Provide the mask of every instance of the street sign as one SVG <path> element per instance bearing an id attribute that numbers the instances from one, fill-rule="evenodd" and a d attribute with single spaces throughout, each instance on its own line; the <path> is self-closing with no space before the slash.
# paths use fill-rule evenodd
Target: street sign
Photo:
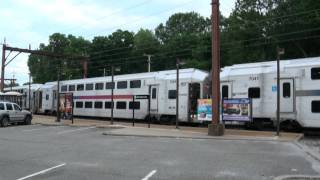
<path id="1" fill-rule="evenodd" d="M 134 97 L 136 100 L 140 99 L 138 100 L 145 99 L 149 99 L 149 95 L 135 95 Z"/>

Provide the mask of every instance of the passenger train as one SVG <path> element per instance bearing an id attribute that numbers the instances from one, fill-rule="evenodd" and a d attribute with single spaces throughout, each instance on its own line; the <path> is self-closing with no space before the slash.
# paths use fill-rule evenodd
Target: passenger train
<path id="1" fill-rule="evenodd" d="M 144 73 L 121 75 L 114 76 L 114 118 L 128 119 L 132 118 L 132 109 L 135 108 L 135 118 L 140 120 L 148 118 L 148 108 L 149 104 L 148 99 L 136 99 L 133 103 L 133 96 L 145 95 L 150 96 L 150 114 L 152 119 L 162 121 L 174 121 L 176 112 L 176 70 Z M 60 93 L 72 93 L 74 101 L 74 116 L 99 117 L 111 117 L 111 92 L 113 85 L 111 77 L 100 77 L 98 78 L 89 78 L 85 79 L 60 81 Z M 203 98 L 207 98 L 208 87 L 207 82 L 208 73 L 197 69 L 181 69 L 179 72 L 179 121 L 184 122 L 196 122 L 197 100 Z M 57 82 L 48 82 L 41 86 L 35 85 L 31 86 L 32 95 L 31 99 L 32 103 L 31 108 L 35 113 L 55 114 L 57 107 Z M 15 87 L 12 89 L 22 93 L 28 97 L 28 86 L 22 87 Z M 26 102 L 24 108 L 29 108 Z"/>
<path id="2" fill-rule="evenodd" d="M 280 112 L 282 125 L 286 127 L 292 126 L 296 127 L 315 128 L 320 128 L 320 57 L 310 58 L 281 61 L 281 66 L 280 70 L 281 82 L 280 90 L 281 100 Z M 137 100 L 134 104 L 132 97 L 136 95 L 150 95 L 150 109 L 152 118 L 159 121 L 168 120 L 174 120 L 176 112 L 176 70 L 164 71 L 114 76 L 115 85 L 114 92 L 114 118 L 132 118 L 132 107 L 135 106 L 135 118 L 140 119 L 145 119 L 148 115 L 148 99 L 143 99 Z M 276 119 L 276 97 L 277 92 L 276 73 L 276 61 L 242 64 L 225 67 L 221 69 L 221 97 L 226 99 L 235 98 L 251 98 L 253 105 L 253 124 L 259 128 L 267 124 L 275 125 Z M 101 77 L 99 78 L 93 78 L 62 81 L 60 85 L 60 92 L 71 92 L 74 96 L 74 115 L 78 116 L 101 117 L 111 117 L 111 90 L 113 86 L 111 82 L 111 77 Z M 179 98 L 179 121 L 188 122 L 199 122 L 196 115 L 197 109 L 197 99 L 203 99 L 210 98 L 210 77 L 209 73 L 196 69 L 180 69 Z M 52 114 L 56 113 L 56 98 L 57 82 L 49 82 L 43 85 L 33 84 L 31 87 L 32 94 L 31 101 L 32 101 L 31 108 L 36 113 L 41 113 Z M 28 86 L 22 87 L 14 87 L 13 90 L 19 90 L 28 97 Z M 24 108 L 29 108 L 26 102 Z"/>

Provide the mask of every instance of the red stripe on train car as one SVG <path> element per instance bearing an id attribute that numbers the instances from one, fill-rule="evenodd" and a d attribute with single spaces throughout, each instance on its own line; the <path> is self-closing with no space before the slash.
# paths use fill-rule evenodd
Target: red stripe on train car
<path id="1" fill-rule="evenodd" d="M 95 96 L 77 96 L 73 99 L 111 99 L 111 95 L 97 95 Z M 131 95 L 114 95 L 113 98 L 116 99 L 131 99 L 134 97 Z"/>

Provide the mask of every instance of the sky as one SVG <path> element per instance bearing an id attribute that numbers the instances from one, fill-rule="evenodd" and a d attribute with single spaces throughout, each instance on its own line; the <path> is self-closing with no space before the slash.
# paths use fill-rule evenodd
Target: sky
<path id="1" fill-rule="evenodd" d="M 211 13 L 211 0 L 111 0 L 1 0 L 0 5 L 0 44 L 6 39 L 6 44 L 12 47 L 27 48 L 31 45 L 31 49 L 37 49 L 40 43 L 48 44 L 48 37 L 52 34 L 57 32 L 67 34 L 72 34 L 76 36 L 81 36 L 91 41 L 96 36 L 101 36 L 108 35 L 118 29 L 128 30 L 136 32 L 141 28 L 147 28 L 153 30 L 161 23 L 165 23 L 168 18 L 173 14 L 179 12 L 187 12 L 194 11 L 200 13 L 202 16 L 209 17 Z M 29 71 L 27 66 L 28 54 L 20 54 L 6 67 L 5 78 L 16 78 L 20 85 L 28 81 L 28 75 Z M 234 7 L 235 0 L 220 0 L 220 10 L 224 16 L 228 16 Z M 12 53 L 8 59 L 16 54 Z"/>

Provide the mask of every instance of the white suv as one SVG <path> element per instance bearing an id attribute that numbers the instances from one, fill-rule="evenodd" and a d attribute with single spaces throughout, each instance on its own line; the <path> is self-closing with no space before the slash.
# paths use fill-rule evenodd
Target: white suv
<path id="1" fill-rule="evenodd" d="M 21 107 L 14 103 L 8 102 L 0 102 L 0 125 L 3 127 L 5 127 L 12 123 L 17 123 L 22 122 L 27 125 L 31 125 L 32 115 L 29 111 L 23 110 L 21 108 Z"/>

